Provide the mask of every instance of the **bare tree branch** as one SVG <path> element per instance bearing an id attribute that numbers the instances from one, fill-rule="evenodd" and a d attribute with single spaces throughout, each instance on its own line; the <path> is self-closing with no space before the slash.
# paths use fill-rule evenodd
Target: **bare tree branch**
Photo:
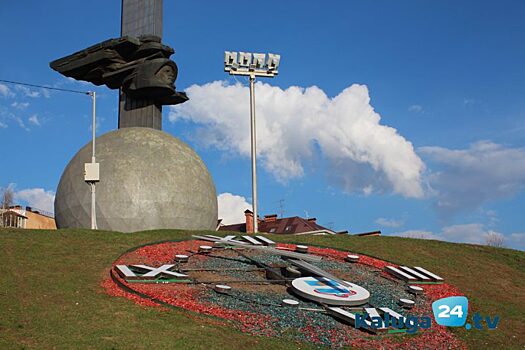
<path id="1" fill-rule="evenodd" d="M 1 190 L 1 204 L 3 209 L 7 209 L 9 207 L 13 205 L 14 197 L 14 191 L 11 185 L 9 185 Z"/>
<path id="2" fill-rule="evenodd" d="M 502 235 L 498 233 L 493 231 L 489 231 L 485 236 L 485 245 L 493 247 L 504 247 L 504 239 Z"/>

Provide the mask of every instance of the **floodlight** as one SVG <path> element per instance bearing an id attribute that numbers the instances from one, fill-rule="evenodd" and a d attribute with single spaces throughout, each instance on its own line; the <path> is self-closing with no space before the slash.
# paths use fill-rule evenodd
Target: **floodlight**
<path id="1" fill-rule="evenodd" d="M 256 130 L 255 119 L 255 77 L 266 77 L 270 78 L 278 75 L 278 70 L 280 59 L 280 55 L 276 54 L 253 53 L 243 52 L 232 52 L 226 51 L 224 60 L 225 64 L 224 70 L 231 75 L 236 75 L 249 76 L 250 88 L 251 145 L 252 171 L 252 203 L 253 215 L 257 219 L 257 187 L 256 164 Z M 253 232 L 258 232 L 258 220 L 255 219 L 253 223 Z"/>
<path id="2" fill-rule="evenodd" d="M 277 71 L 279 66 L 280 59 L 280 55 L 276 54 L 273 54 L 269 53 L 268 56 L 267 61 L 267 65 L 269 70 Z"/>
<path id="3" fill-rule="evenodd" d="M 225 51 L 224 56 L 224 62 L 225 66 L 230 66 L 235 64 L 236 62 L 237 64 L 237 52 L 233 52 Z"/>
<path id="4" fill-rule="evenodd" d="M 251 63 L 252 59 L 252 55 L 251 53 L 243 52 L 239 52 L 239 65 L 242 67 L 249 67 Z"/>
<path id="5" fill-rule="evenodd" d="M 262 69 L 265 63 L 265 54 L 258 53 L 254 53 L 253 56 L 253 64 L 256 70 L 257 69 Z"/>

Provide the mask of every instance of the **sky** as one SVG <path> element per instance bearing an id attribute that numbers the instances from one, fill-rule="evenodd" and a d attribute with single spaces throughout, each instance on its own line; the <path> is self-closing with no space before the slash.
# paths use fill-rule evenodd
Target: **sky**
<path id="1" fill-rule="evenodd" d="M 256 81 L 259 213 L 315 217 L 320 224 L 335 230 L 354 233 L 381 230 L 383 234 L 481 244 L 489 237 L 501 237 L 506 247 L 525 250 L 525 21 L 524 1 L 365 1 L 361 0 L 233 2 L 164 0 L 164 43 L 176 49 L 173 58 L 179 67 L 176 89 L 188 92 L 189 103 L 163 109 L 163 130 L 187 142 L 201 156 L 213 176 L 217 190 L 220 217 L 231 223 L 244 219 L 242 212 L 251 205 L 251 185 L 248 82 L 245 78 L 228 76 L 223 70 L 223 51 L 271 52 L 282 55 L 278 77 Z M 117 91 L 67 79 L 49 68 L 49 62 L 120 34 L 120 1 L 1 1 L 2 54 L 0 58 L 0 79 L 71 89 L 97 92 L 98 135 L 117 129 Z M 13 187 L 17 202 L 50 211 L 61 174 L 71 158 L 91 137 L 91 102 L 88 96 L 0 83 L 0 146 L 3 151 L 0 169 L 0 187 Z"/>

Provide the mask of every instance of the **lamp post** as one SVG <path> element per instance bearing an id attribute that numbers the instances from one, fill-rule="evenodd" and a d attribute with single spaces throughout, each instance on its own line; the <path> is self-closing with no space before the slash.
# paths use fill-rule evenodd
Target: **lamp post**
<path id="1" fill-rule="evenodd" d="M 253 229 L 254 233 L 258 233 L 257 195 L 256 160 L 256 130 L 255 107 L 255 89 L 254 85 L 256 76 L 263 77 L 273 77 L 277 75 L 280 61 L 280 55 L 272 54 L 265 55 L 260 53 L 234 52 L 226 51 L 224 59 L 224 70 L 231 75 L 240 75 L 249 76 L 250 86 L 250 109 L 251 131 L 252 185 L 252 206 L 254 219 L 253 222 Z"/>
<path id="2" fill-rule="evenodd" d="M 96 163 L 96 158 L 95 154 L 96 146 L 95 148 L 96 132 L 96 91 L 88 92 L 92 99 L 92 156 L 91 163 L 85 163 L 84 181 L 90 186 L 91 194 L 91 229 L 97 229 L 96 214 L 96 183 L 100 181 L 99 168 L 99 163 Z"/>

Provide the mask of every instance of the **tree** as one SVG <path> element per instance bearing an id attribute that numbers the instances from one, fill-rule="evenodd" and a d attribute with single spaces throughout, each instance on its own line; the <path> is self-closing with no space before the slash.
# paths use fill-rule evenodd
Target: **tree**
<path id="1" fill-rule="evenodd" d="M 0 197 L 1 201 L 0 206 L 1 204 L 0 211 L 0 227 L 4 226 L 5 225 L 4 218 L 4 212 L 9 206 L 13 205 L 14 196 L 14 192 L 11 183 L 10 185 L 2 189 L 0 189 Z"/>
<path id="2" fill-rule="evenodd" d="M 488 246 L 502 248 L 500 247 L 504 247 L 504 239 L 502 235 L 498 233 L 493 231 L 489 231 L 485 236 L 485 244 Z"/>
<path id="3" fill-rule="evenodd" d="M 9 207 L 13 205 L 14 197 L 14 193 L 12 185 L 10 185 L 2 189 L 1 196 L 1 206 L 3 209 L 7 209 Z"/>

